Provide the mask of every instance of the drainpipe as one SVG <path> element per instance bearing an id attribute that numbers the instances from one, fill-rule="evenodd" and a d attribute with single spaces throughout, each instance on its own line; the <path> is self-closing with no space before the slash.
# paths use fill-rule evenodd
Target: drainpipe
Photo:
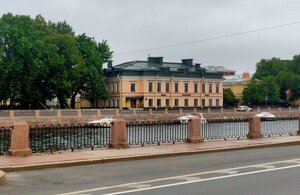
<path id="1" fill-rule="evenodd" d="M 122 87 L 121 78 L 118 73 L 117 78 L 119 82 L 119 109 L 122 110 Z"/>

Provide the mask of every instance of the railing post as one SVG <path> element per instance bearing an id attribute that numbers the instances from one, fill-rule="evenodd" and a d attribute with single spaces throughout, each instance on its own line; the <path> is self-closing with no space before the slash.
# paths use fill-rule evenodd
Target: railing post
<path id="1" fill-rule="evenodd" d="M 197 108 L 195 108 L 193 109 L 195 114 L 197 113 Z"/>
<path id="2" fill-rule="evenodd" d="M 298 128 L 299 128 L 297 132 L 297 135 L 300 135 L 300 117 L 298 117 Z"/>
<path id="3" fill-rule="evenodd" d="M 29 125 L 25 122 L 14 122 L 13 127 L 13 128 L 11 131 L 11 145 L 9 149 L 9 153 L 14 156 L 24 156 L 32 154 L 32 151 L 29 146 Z"/>
<path id="4" fill-rule="evenodd" d="M 12 119 L 14 118 L 14 111 L 9 111 L 9 118 Z"/>
<path id="5" fill-rule="evenodd" d="M 165 112 L 163 112 L 167 115 L 168 114 L 168 110 L 169 109 L 165 108 Z"/>
<path id="6" fill-rule="evenodd" d="M 183 113 L 183 111 L 181 107 L 179 110 L 179 114 L 182 115 Z"/>
<path id="7" fill-rule="evenodd" d="M 96 115 L 96 117 L 100 117 L 101 115 L 101 111 L 102 110 L 98 109 Z"/>
<path id="8" fill-rule="evenodd" d="M 233 109 L 234 114 L 235 113 L 237 112 L 236 107 L 233 108 Z"/>
<path id="9" fill-rule="evenodd" d="M 38 110 L 36 111 L 35 112 L 35 118 L 40 118 L 40 111 Z"/>
<path id="10" fill-rule="evenodd" d="M 149 115 L 150 115 L 154 114 L 152 113 L 152 109 L 149 109 Z"/>
<path id="11" fill-rule="evenodd" d="M 207 108 L 207 112 L 210 113 L 211 113 L 211 108 Z"/>
<path id="12" fill-rule="evenodd" d="M 115 109 L 115 116 L 119 116 L 119 109 Z"/>
<path id="13" fill-rule="evenodd" d="M 257 107 L 257 112 L 260 112 L 260 107 Z"/>
<path id="14" fill-rule="evenodd" d="M 279 112 L 282 112 L 282 108 L 280 106 L 279 108 Z"/>
<path id="15" fill-rule="evenodd" d="M 289 112 L 293 111 L 292 110 L 290 106 L 288 109 L 289 109 Z"/>
<path id="16" fill-rule="evenodd" d="M 222 113 L 224 113 L 224 108 L 222 106 L 220 109 L 221 114 Z"/>
<path id="17" fill-rule="evenodd" d="M 133 109 L 133 115 L 136 115 L 136 109 Z"/>
<path id="18" fill-rule="evenodd" d="M 114 119 L 112 123 L 111 135 L 111 139 L 110 146 L 112 148 L 128 148 L 128 145 L 126 137 L 126 121 L 123 119 Z"/>
<path id="19" fill-rule="evenodd" d="M 61 118 L 62 117 L 61 112 L 61 110 L 57 110 L 57 118 Z"/>
<path id="20" fill-rule="evenodd" d="M 268 107 L 268 112 L 271 112 L 271 107 Z"/>
<path id="21" fill-rule="evenodd" d="M 260 117 L 254 116 L 249 119 L 249 132 L 247 136 L 248 139 L 253 139 L 262 138 L 263 136 L 261 132 L 261 121 Z"/>
<path id="22" fill-rule="evenodd" d="M 202 143 L 203 141 L 201 128 L 201 119 L 197 117 L 192 117 L 188 122 L 188 134 L 187 138 L 189 143 Z"/>
<path id="23" fill-rule="evenodd" d="M 77 112 L 77 116 L 78 118 L 82 117 L 81 110 L 82 109 L 78 109 Z"/>

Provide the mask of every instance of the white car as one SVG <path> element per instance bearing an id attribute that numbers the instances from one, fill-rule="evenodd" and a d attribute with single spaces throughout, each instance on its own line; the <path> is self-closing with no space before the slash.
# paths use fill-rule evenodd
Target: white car
<path id="1" fill-rule="evenodd" d="M 261 120 L 275 120 L 276 118 L 274 114 L 267 112 L 260 112 L 262 113 L 256 114 L 256 116 L 261 118 Z"/>
<path id="2" fill-rule="evenodd" d="M 187 116 L 183 116 L 177 119 L 182 123 L 187 123 L 188 122 L 190 118 L 196 117 L 198 116 L 189 115 L 185 115 Z M 202 113 L 201 112 L 199 118 L 203 120 L 202 121 L 203 124 L 207 122 L 208 121 L 204 118 Z"/>
<path id="3" fill-rule="evenodd" d="M 251 108 L 247 106 L 238 106 L 236 110 L 239 111 L 246 111 L 244 112 L 252 111 L 252 108 Z"/>
<path id="4" fill-rule="evenodd" d="M 113 120 L 113 118 L 111 117 L 106 117 L 98 120 L 95 120 L 87 123 L 91 124 L 97 124 L 110 126 Z"/>

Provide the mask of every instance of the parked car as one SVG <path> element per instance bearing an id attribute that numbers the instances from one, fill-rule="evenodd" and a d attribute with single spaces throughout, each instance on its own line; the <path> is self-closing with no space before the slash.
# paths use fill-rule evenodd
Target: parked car
<path id="1" fill-rule="evenodd" d="M 236 110 L 239 111 L 243 111 L 247 112 L 248 111 L 252 111 L 252 108 L 251 108 L 247 106 L 238 106 Z"/>
<path id="2" fill-rule="evenodd" d="M 274 114 L 267 112 L 262 112 L 258 114 L 255 115 L 261 118 L 261 120 L 275 120 L 276 118 Z"/>
<path id="3" fill-rule="evenodd" d="M 110 126 L 113 120 L 113 118 L 111 117 L 106 117 L 98 120 L 95 120 L 87 123 L 91 124 L 97 124 Z"/>
<path id="4" fill-rule="evenodd" d="M 190 118 L 196 117 L 198 116 L 191 115 L 188 115 L 180 117 L 177 119 L 182 123 L 187 123 L 188 122 Z M 208 122 L 207 121 L 203 116 L 203 113 L 199 113 L 199 118 L 202 119 L 202 123 L 204 124 Z"/>

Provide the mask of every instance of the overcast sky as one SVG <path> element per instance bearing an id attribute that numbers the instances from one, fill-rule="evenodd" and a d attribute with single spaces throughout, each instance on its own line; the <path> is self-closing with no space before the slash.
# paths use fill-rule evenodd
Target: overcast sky
<path id="1" fill-rule="evenodd" d="M 290 59 L 296 54 L 300 54 L 300 24 L 291 25 L 280 28 L 207 41 L 195 42 L 191 44 L 133 53 L 146 49 L 168 46 L 176 44 L 196 41 L 243 32 L 300 21 L 300 0 L 294 0 L 165 0 L 49 0 L 45 1 L 39 0 L 0 0 L 0 15 L 10 12 L 14 14 L 35 16 L 40 13 L 45 19 L 55 22 L 65 20 L 72 26 L 76 34 L 85 33 L 99 41 L 106 39 L 114 52 L 114 65 L 127 61 L 140 60 L 146 60 L 148 55 L 153 56 L 163 56 L 165 61 L 180 62 L 182 58 L 193 58 L 195 63 L 200 63 L 204 66 L 212 65 L 221 66 L 241 72 L 245 71 L 254 72 L 256 63 L 263 58 L 279 57 L 285 59 Z"/>

